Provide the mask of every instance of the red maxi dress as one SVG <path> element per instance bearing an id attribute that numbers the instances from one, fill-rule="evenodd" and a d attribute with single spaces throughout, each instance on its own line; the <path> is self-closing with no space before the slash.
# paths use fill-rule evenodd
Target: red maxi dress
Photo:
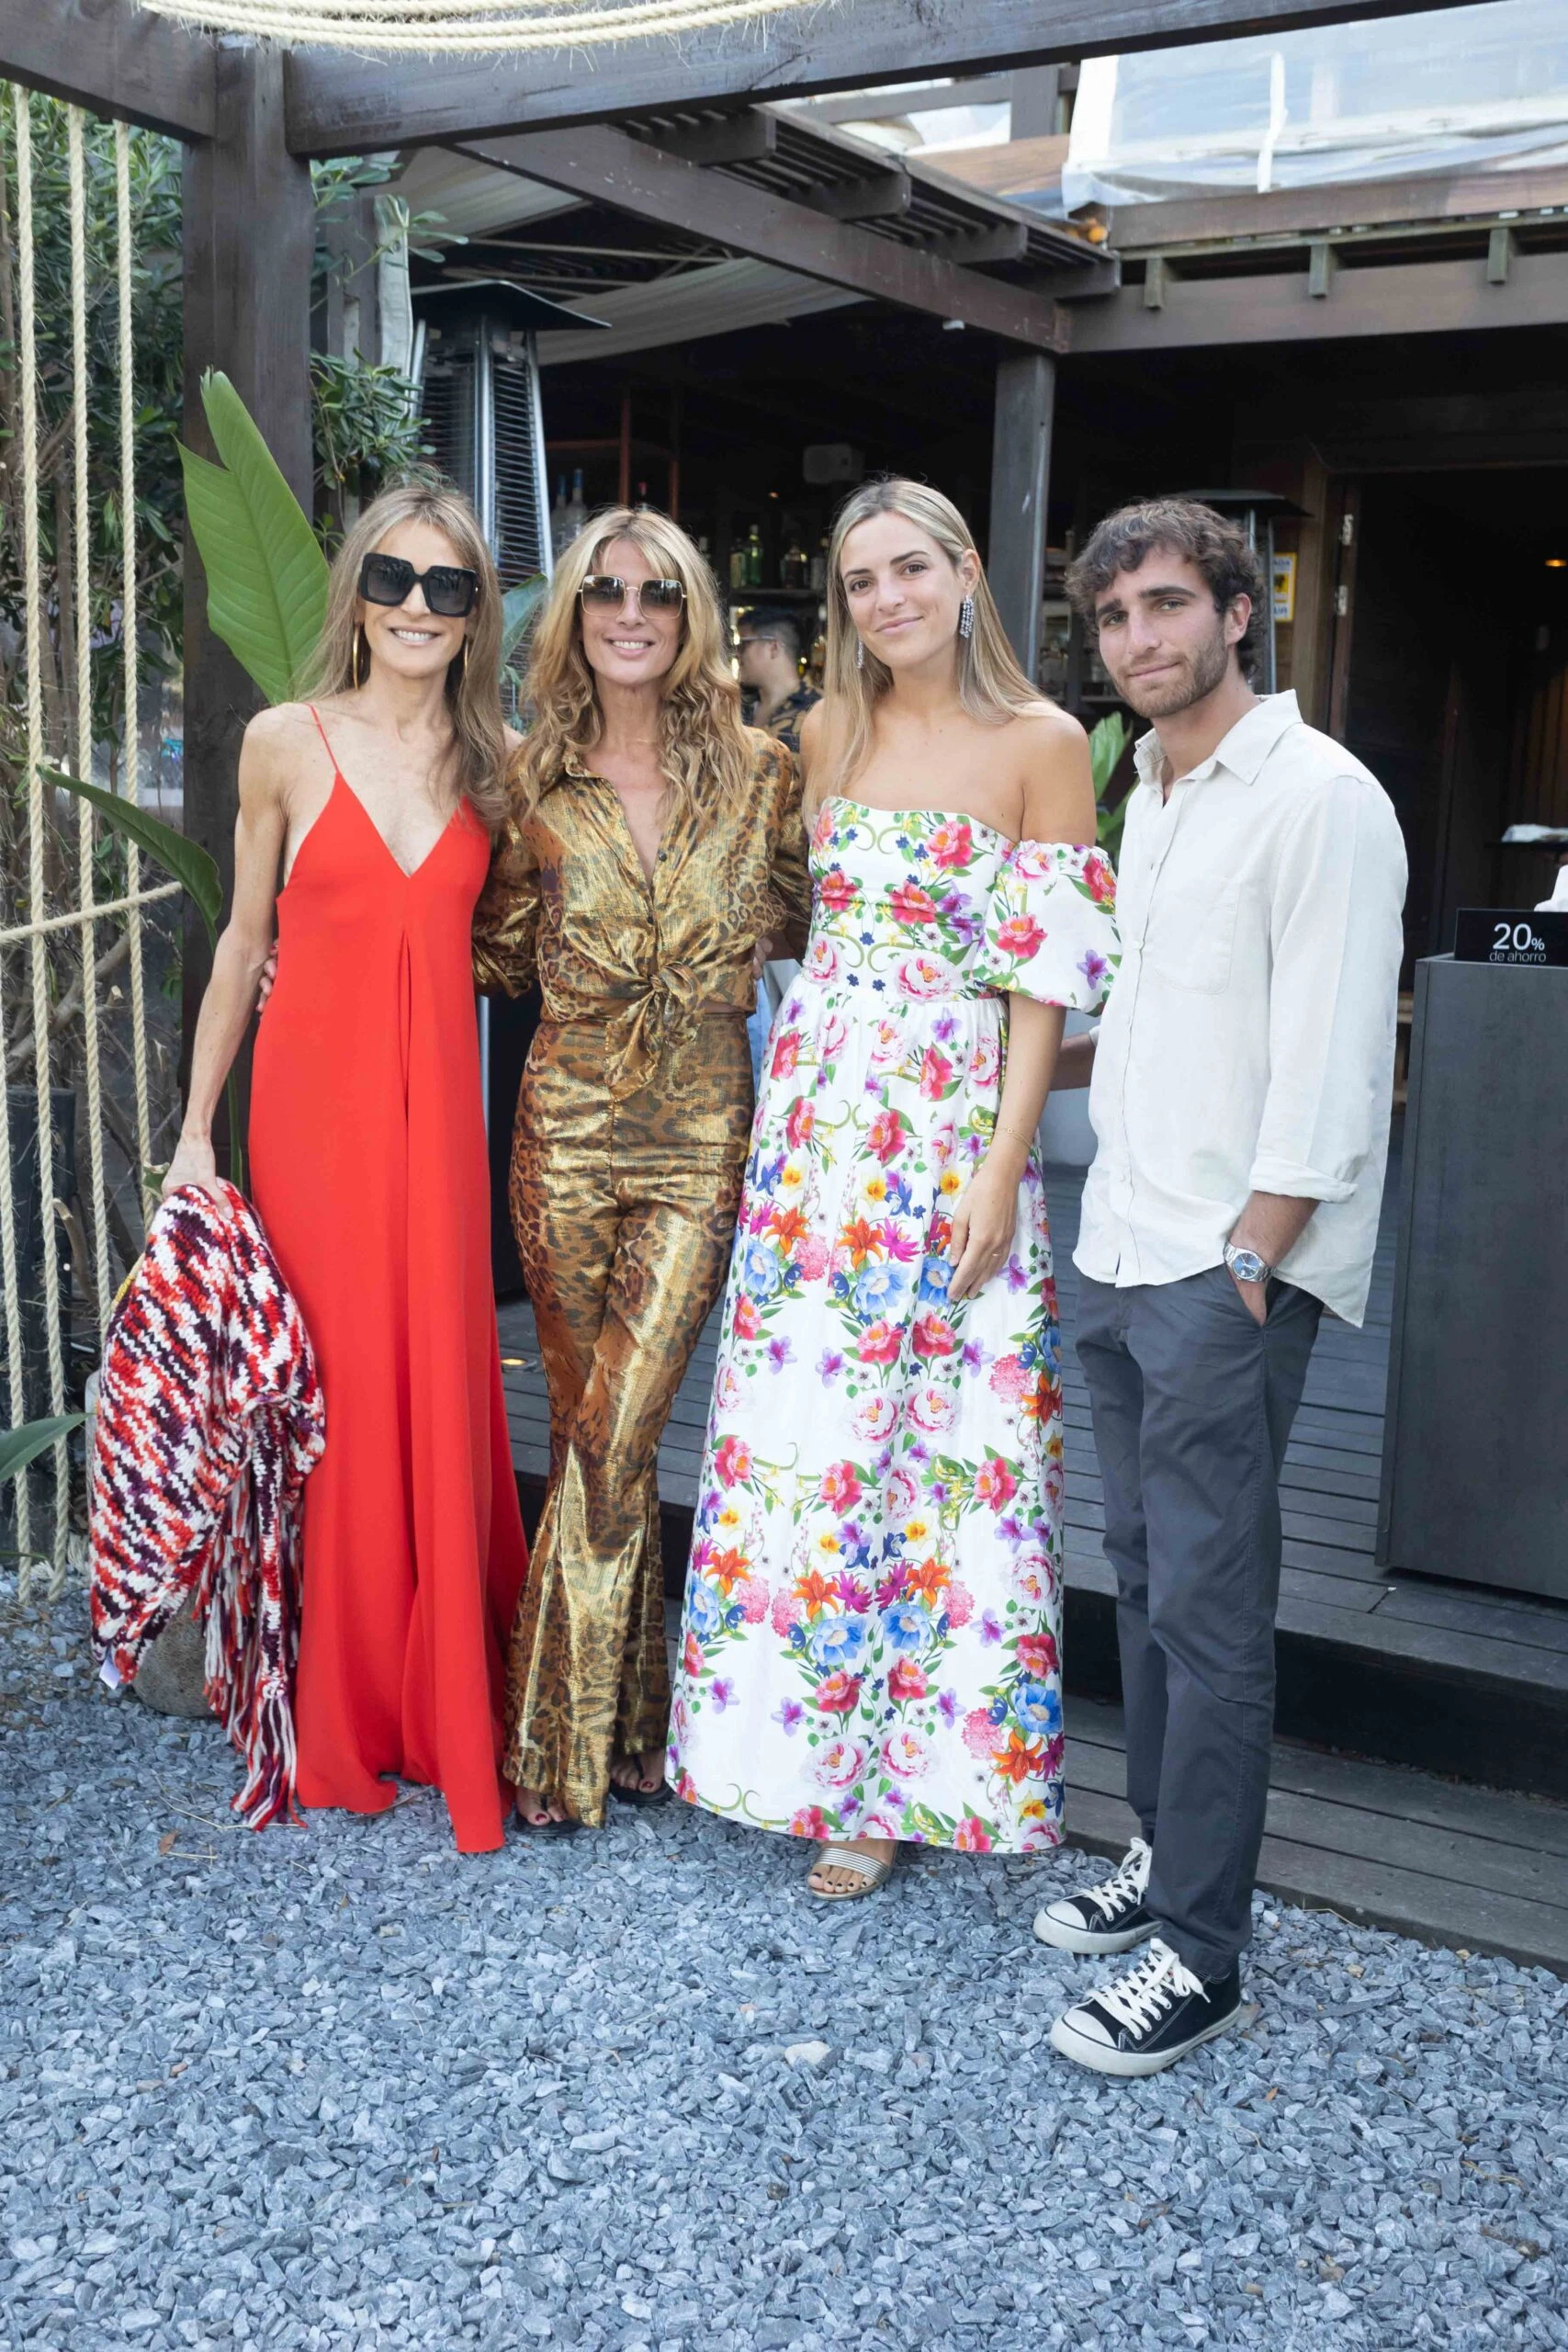
<path id="1" fill-rule="evenodd" d="M 306 1489 L 300 1645 L 296 1697 L 299 1798 L 306 1805 L 379 1813 L 396 1801 L 391 1775 L 441 1789 L 460 1851 L 499 1848 L 510 1795 L 500 1780 L 505 1646 L 527 1558 L 510 1455 L 491 1273 L 489 1192 L 470 950 L 471 916 L 490 863 L 486 832 L 465 801 L 415 872 L 405 874 L 335 763 L 330 799 L 304 839 L 278 902 L 278 972 L 255 1048 L 249 1138 L 254 1202 L 317 1351 L 326 1402 L 327 1448 Z"/>

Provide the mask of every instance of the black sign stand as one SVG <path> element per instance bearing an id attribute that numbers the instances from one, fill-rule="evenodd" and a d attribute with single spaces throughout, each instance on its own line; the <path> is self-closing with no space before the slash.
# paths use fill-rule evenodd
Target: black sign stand
<path id="1" fill-rule="evenodd" d="M 1462 909 L 1457 913 L 1454 957 L 1457 962 L 1537 967 L 1568 967 L 1568 910 L 1547 910 Z"/>

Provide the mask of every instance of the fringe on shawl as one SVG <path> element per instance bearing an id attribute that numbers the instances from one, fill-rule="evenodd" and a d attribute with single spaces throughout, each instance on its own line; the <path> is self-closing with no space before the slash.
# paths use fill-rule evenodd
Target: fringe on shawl
<path id="1" fill-rule="evenodd" d="M 298 1490 L 280 1503 L 274 1554 L 283 1589 L 269 1596 L 265 1566 L 269 1549 L 259 1538 L 254 1485 L 248 1470 L 240 1476 L 227 1499 L 224 1519 L 204 1558 L 194 1607 L 205 1623 L 205 1690 L 209 1704 L 247 1768 L 245 1781 L 230 1806 L 246 1826 L 259 1831 L 277 1819 L 297 1822 L 301 1818 L 295 1799 L 297 1744 L 291 1700 L 298 1649 L 298 1575 L 301 1538 L 302 1499 Z"/>

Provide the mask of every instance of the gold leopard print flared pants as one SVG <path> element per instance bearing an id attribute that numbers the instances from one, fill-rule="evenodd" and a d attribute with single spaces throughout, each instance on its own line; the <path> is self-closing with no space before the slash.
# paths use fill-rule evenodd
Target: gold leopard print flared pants
<path id="1" fill-rule="evenodd" d="M 551 1473 L 509 1652 L 505 1774 L 516 1786 L 539 1791 L 580 1822 L 603 1826 L 612 1758 L 663 1747 L 670 1707 L 656 1453 L 681 1379 L 727 1272 L 749 1138 L 752 1090 L 744 1012 L 704 1016 L 684 1041 L 666 1050 L 651 1083 L 616 1102 L 606 1089 L 604 1023 L 542 1023 L 535 1037 L 520 1098 L 509 1189 L 513 1221 L 540 1340 L 551 1415 Z"/>

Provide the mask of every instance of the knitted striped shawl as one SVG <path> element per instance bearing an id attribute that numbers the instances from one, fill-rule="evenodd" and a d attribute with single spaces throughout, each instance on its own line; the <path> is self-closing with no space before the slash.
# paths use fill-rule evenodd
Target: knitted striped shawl
<path id="1" fill-rule="evenodd" d="M 188 1595 L 206 1633 L 207 1697 L 248 1768 L 232 1808 L 254 1828 L 292 1814 L 296 1753 L 291 1702 L 298 1644 L 302 1484 L 325 1446 L 324 1408 L 310 1340 L 253 1209 L 227 1184 L 222 1211 L 201 1187 L 182 1188 L 162 1205 L 109 1326 L 99 1389 L 90 1507 L 91 1603 L 96 1649 L 130 1680 L 143 1655 Z"/>

